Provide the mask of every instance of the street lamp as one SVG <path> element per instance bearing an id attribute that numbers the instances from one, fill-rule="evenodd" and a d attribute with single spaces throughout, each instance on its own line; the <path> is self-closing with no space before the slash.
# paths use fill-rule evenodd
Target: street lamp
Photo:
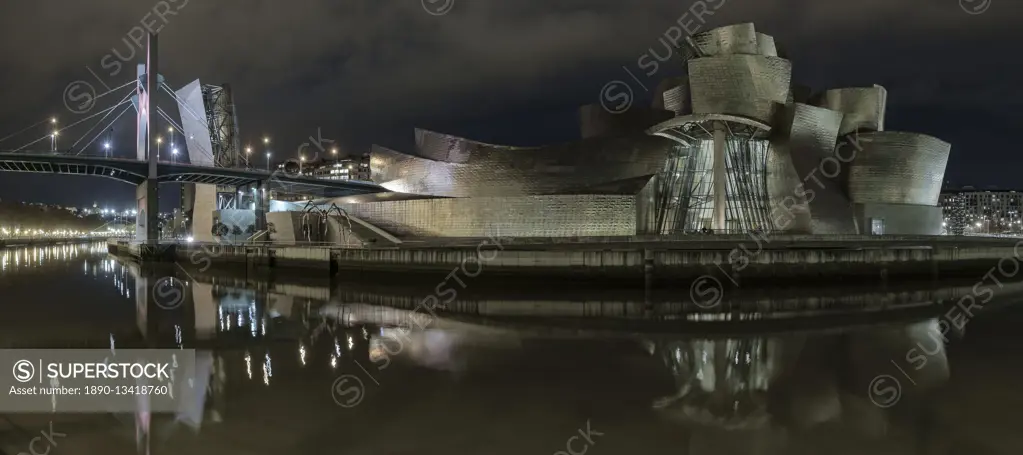
<path id="1" fill-rule="evenodd" d="M 110 142 L 106 142 L 103 144 L 104 150 L 105 148 L 106 157 L 109 158 L 110 154 L 110 149 L 111 145 Z"/>
<path id="2" fill-rule="evenodd" d="M 299 176 L 303 175 L 302 174 L 303 164 L 305 162 L 305 158 L 304 156 L 300 156 L 300 161 Z"/>
<path id="3" fill-rule="evenodd" d="M 174 147 L 173 149 L 172 147 L 172 162 L 176 162 L 176 157 L 178 153 L 178 148 Z"/>
<path id="4" fill-rule="evenodd" d="M 54 130 L 51 135 L 51 150 L 52 152 L 56 152 L 57 148 L 57 139 L 59 132 L 55 130 Z"/>
<path id="5" fill-rule="evenodd" d="M 265 136 L 264 135 L 263 142 L 263 143 L 266 149 L 267 163 L 266 162 L 267 168 L 267 172 L 270 172 L 270 163 L 271 153 L 269 149 L 270 139 L 269 137 Z"/>
<path id="6" fill-rule="evenodd" d="M 246 162 L 247 168 L 251 168 L 251 155 L 252 149 L 250 146 L 246 146 L 245 150 L 246 156 Z"/>
<path id="7" fill-rule="evenodd" d="M 157 160 L 159 160 L 160 146 L 162 143 L 162 138 L 159 136 L 158 135 L 156 139 L 157 147 Z"/>

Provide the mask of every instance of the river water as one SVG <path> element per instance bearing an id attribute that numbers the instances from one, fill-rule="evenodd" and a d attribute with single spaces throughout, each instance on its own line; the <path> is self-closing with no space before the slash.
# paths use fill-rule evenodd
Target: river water
<path id="1" fill-rule="evenodd" d="M 1021 290 L 1015 284 L 983 282 L 993 293 L 976 294 L 975 283 L 888 283 L 844 289 L 806 286 L 781 290 L 731 289 L 712 307 L 694 304 L 690 296 L 562 287 L 555 283 L 485 287 L 467 279 L 451 293 L 438 291 L 438 282 L 389 276 L 335 279 L 307 276 L 275 277 L 233 272 L 201 273 L 172 265 L 145 268 L 107 255 L 103 244 L 0 250 L 0 348 L 193 348 L 211 383 L 203 400 L 174 415 L 156 415 L 143 429 L 132 414 L 5 414 L 0 423 L 0 450 L 6 453 L 103 454 L 594 454 L 863 454 L 1020 454 L 1023 447 L 1016 411 L 1023 408 L 1023 368 L 1013 354 L 1023 348 Z M 443 304 L 434 315 L 416 306 L 432 295 Z M 971 294 L 978 306 L 935 305 L 930 301 L 956 302 Z"/>

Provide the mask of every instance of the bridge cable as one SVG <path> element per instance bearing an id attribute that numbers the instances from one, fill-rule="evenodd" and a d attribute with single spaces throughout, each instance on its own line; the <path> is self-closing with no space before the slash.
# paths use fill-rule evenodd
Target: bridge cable
<path id="1" fill-rule="evenodd" d="M 123 109 L 108 125 L 111 125 L 115 122 L 129 110 L 130 110 L 132 106 L 131 103 L 120 103 L 123 104 L 128 104 L 128 106 Z M 100 131 L 83 147 L 83 151 L 87 149 L 94 142 L 105 132 L 105 128 Z M 82 153 L 80 152 L 76 156 Z M 115 108 L 118 106 L 114 106 Z"/>
<path id="2" fill-rule="evenodd" d="M 158 107 L 158 114 L 166 121 L 174 127 L 179 129 L 180 131 L 184 132 L 184 129 L 179 126 L 163 109 Z M 188 141 L 186 137 L 185 149 L 186 155 L 188 151 Z M 191 159 L 189 159 L 189 163 L 191 164 Z"/>
<path id="3" fill-rule="evenodd" d="M 98 126 L 102 125 L 104 121 L 114 111 L 110 109 L 107 114 L 91 127 L 76 141 L 72 145 L 69 149 L 69 152 L 73 152 L 76 146 Z M 130 93 L 123 98 L 112 108 L 116 108 L 122 105 L 130 102 L 129 98 L 133 95 Z M 108 126 L 112 126 L 115 121 L 112 121 L 105 125 L 101 132 L 105 132 Z M 88 145 L 78 152 L 75 156 L 81 155 L 88 147 Z"/>
<path id="4" fill-rule="evenodd" d="M 5 138 L 0 138 L 0 143 L 26 131 L 27 131 L 51 120 L 49 119 L 44 119 L 32 125 L 21 130 L 4 137 Z"/>
<path id="5" fill-rule="evenodd" d="M 184 107 L 187 112 L 195 119 L 199 121 L 201 125 L 205 128 L 208 136 L 210 132 L 209 130 L 208 119 L 202 119 L 193 111 L 189 105 L 181 100 L 169 85 L 164 82 L 161 84 L 161 88 L 178 103 L 179 107 Z"/>
<path id="6" fill-rule="evenodd" d="M 51 118 L 46 118 L 27 127 L 23 129 L 2 138 L 0 138 L 0 143 L 1 143 L 13 137 L 47 122 L 51 121 Z M 136 83 L 136 81 L 132 80 L 116 88 L 109 90 L 106 92 L 95 97 L 94 100 L 98 99 L 108 94 L 113 92 L 124 88 L 131 84 Z"/>
<path id="7" fill-rule="evenodd" d="M 82 123 L 116 108 L 119 105 L 116 105 L 111 107 L 93 114 L 74 123 L 68 125 L 62 128 L 57 130 L 57 134 L 58 133 Z M 17 152 L 22 150 L 29 146 L 45 139 L 50 138 L 53 134 L 48 134 L 44 136 L 37 139 L 12 151 Z"/>
<path id="8" fill-rule="evenodd" d="M 163 109 L 158 107 L 158 112 L 165 120 L 187 136 L 182 125 L 175 122 Z M 214 157 L 212 151 L 206 149 L 199 143 L 195 143 L 196 147 L 202 152 L 204 152 L 204 156 L 209 156 L 211 163 L 215 163 Z M 189 140 L 186 136 L 186 155 L 189 145 Z M 189 161 L 191 164 L 191 159 Z"/>
<path id="9" fill-rule="evenodd" d="M 183 107 L 186 112 L 198 121 L 205 131 L 207 136 L 210 136 L 211 132 L 208 124 L 209 120 L 208 118 L 201 118 L 196 114 L 194 110 L 180 99 L 165 82 L 162 87 L 174 100 L 178 102 L 179 108 Z M 209 151 L 211 158 L 213 154 L 212 151 Z"/>
<path id="10" fill-rule="evenodd" d="M 94 99 L 98 99 L 101 98 L 106 95 L 126 87 L 133 84 L 137 84 L 139 82 L 135 79 L 133 79 L 118 87 L 111 89 L 104 93 L 96 96 Z"/>

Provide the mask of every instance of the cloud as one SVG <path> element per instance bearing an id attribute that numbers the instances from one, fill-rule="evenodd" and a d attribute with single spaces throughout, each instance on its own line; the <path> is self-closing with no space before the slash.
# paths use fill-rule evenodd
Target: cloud
<path id="1" fill-rule="evenodd" d="M 565 89 L 550 85 L 569 74 L 633 64 L 690 7 L 691 2 L 672 0 L 456 0 L 451 12 L 442 16 L 427 15 L 420 0 L 176 0 L 183 5 L 161 30 L 162 68 L 172 85 L 181 86 L 198 77 L 209 83 L 232 82 L 247 116 L 258 126 L 277 122 L 318 125 L 343 118 L 349 121 L 385 121 L 389 116 L 428 117 L 431 111 L 487 99 L 495 111 L 510 100 L 548 97 Z M 866 0 L 855 2 L 804 0 L 727 0 L 705 27 L 753 20 L 761 31 L 776 36 L 781 43 L 800 51 L 795 62 L 797 74 L 821 60 L 841 60 L 844 55 L 830 55 L 826 45 L 863 40 L 875 48 L 859 49 L 859 57 L 875 55 L 879 62 L 895 58 L 875 36 L 930 43 L 931 48 L 955 48 L 954 40 L 971 34 L 988 36 L 1013 24 L 1021 8 L 1006 0 L 994 0 L 989 13 L 977 16 L 966 15 L 955 0 Z M 73 80 L 92 77 L 86 66 L 99 73 L 100 60 L 114 49 L 126 49 L 125 36 L 159 1 L 94 0 L 87 2 L 37 0 L 4 4 L 3 28 L 13 39 L 0 40 L 0 53 L 18 64 L 17 73 L 2 76 L 6 85 L 18 87 L 0 109 L 1 118 L 40 103 L 40 92 L 52 96 Z M 131 79 L 131 71 L 123 71 L 110 85 Z M 836 72 L 850 63 L 837 62 Z"/>

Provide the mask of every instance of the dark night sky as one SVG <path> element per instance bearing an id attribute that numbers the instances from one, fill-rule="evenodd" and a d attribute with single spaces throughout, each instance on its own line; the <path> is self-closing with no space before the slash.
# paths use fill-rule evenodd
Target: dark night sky
<path id="1" fill-rule="evenodd" d="M 663 65 L 657 73 L 645 78 L 636 61 L 652 47 L 663 55 L 661 37 L 694 3 L 684 0 L 143 0 L 36 0 L 4 2 L 0 9 L 0 88 L 0 138 L 55 114 L 64 125 L 81 118 L 64 108 L 64 88 L 77 79 L 115 87 L 130 80 L 143 52 L 116 75 L 108 63 L 132 54 L 126 33 L 144 20 L 160 28 L 162 73 L 175 89 L 199 77 L 205 83 L 232 83 L 242 136 L 255 145 L 264 133 L 273 137 L 275 158 L 290 155 L 320 128 L 324 138 L 335 139 L 344 151 L 363 152 L 372 142 L 407 151 L 416 126 L 489 142 L 522 145 L 571 140 L 578 136 L 576 107 L 599 101 L 600 88 L 613 79 L 628 81 L 645 104 L 644 91 L 621 67 L 626 66 L 650 88 L 680 71 L 678 65 Z M 1023 3 L 1018 0 L 726 0 L 700 29 L 751 21 L 786 48 L 794 64 L 794 79 L 815 89 L 879 83 L 890 89 L 887 129 L 916 131 L 934 135 L 954 144 L 945 178 L 956 184 L 1023 187 L 1017 172 L 1023 158 L 1016 155 L 1021 103 L 1019 44 L 1023 36 Z M 120 208 L 133 206 L 134 188 L 112 180 L 0 173 L 0 198 L 82 205 L 98 201 Z M 134 115 L 130 112 L 117 123 L 117 145 L 134 144 Z M 38 128 L 1 143 L 0 149 L 13 149 L 47 133 Z M 447 15 L 428 15 L 422 3 L 435 7 L 454 1 Z M 66 147 L 85 131 L 66 131 L 60 145 Z M 164 22 L 150 13 L 153 9 L 174 11 Z M 967 14 L 963 8 L 985 7 L 984 14 Z M 103 98 L 96 111 L 116 100 Z M 33 148 L 48 150 L 48 139 Z"/>

